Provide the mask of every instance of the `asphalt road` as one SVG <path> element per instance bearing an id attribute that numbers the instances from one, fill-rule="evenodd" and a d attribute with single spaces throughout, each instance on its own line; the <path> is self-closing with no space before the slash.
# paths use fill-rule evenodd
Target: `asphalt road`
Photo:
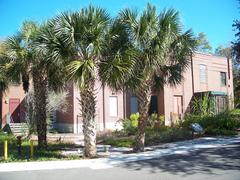
<path id="1" fill-rule="evenodd" d="M 240 143 L 236 143 L 218 148 L 211 148 L 190 152 L 179 152 L 179 154 L 171 155 L 151 160 L 134 162 L 123 164 L 117 167 L 93 170 L 89 168 L 85 168 L 61 170 L 49 170 L 18 172 L 12 172 L 0 173 L 0 180 L 82 180 L 129 180 L 133 179 L 140 180 L 145 180 L 149 179 L 158 180 L 169 180 L 173 179 L 198 180 L 206 179 L 217 180 L 240 180 Z"/>

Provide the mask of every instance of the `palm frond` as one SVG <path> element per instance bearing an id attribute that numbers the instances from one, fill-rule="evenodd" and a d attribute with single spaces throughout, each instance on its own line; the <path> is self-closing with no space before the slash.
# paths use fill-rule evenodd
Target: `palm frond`
<path id="1" fill-rule="evenodd" d="M 95 71 L 96 71 L 96 67 L 93 61 L 91 60 L 85 60 L 83 61 L 73 61 L 67 66 L 68 78 L 70 80 L 72 80 L 77 83 L 80 88 L 80 89 L 84 89 L 87 84 L 89 83 L 86 83 L 96 76 Z"/>

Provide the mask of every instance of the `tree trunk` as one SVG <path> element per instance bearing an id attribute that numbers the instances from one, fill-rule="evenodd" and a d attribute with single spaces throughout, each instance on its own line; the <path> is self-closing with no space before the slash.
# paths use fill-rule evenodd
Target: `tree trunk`
<path id="1" fill-rule="evenodd" d="M 47 83 L 46 74 L 40 70 L 39 69 L 35 69 L 33 72 L 33 76 L 34 96 L 34 119 L 37 125 L 38 143 L 38 148 L 41 149 L 45 149 L 47 146 L 47 135 L 46 137 L 47 129 L 47 121 L 46 123 L 47 117 L 46 113 L 47 95 Z"/>
<path id="2" fill-rule="evenodd" d="M 136 152 L 142 152 L 144 151 L 145 139 L 145 130 L 148 120 L 148 113 L 150 105 L 151 95 L 151 87 L 146 85 L 147 86 L 143 87 L 137 91 L 136 95 L 138 100 L 139 115 L 140 115 L 138 124 L 138 128 L 135 141 L 135 145 L 133 149 Z"/>
<path id="3" fill-rule="evenodd" d="M 81 107 L 81 112 L 83 120 L 83 125 L 84 143 L 85 147 L 84 148 L 84 155 L 85 157 L 89 157 L 91 158 L 96 156 L 96 125 L 95 114 L 96 102 L 96 98 L 94 92 L 94 86 L 95 82 L 93 79 L 92 83 L 90 80 L 83 91 L 82 89 L 80 93 L 81 101 L 80 99 Z"/>

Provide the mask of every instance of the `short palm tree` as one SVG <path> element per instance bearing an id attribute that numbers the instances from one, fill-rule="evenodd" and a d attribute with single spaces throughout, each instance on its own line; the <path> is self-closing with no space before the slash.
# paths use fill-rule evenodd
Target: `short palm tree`
<path id="1" fill-rule="evenodd" d="M 148 113 L 150 105 L 150 101 L 152 92 L 156 88 L 163 87 L 165 83 L 175 85 L 181 82 L 182 74 L 188 66 L 188 60 L 195 47 L 195 40 L 190 30 L 189 30 L 182 34 L 182 29 L 179 21 L 178 12 L 172 9 L 164 11 L 158 15 L 156 13 L 156 8 L 148 3 L 146 10 L 140 15 L 135 10 L 126 9 L 119 13 L 117 22 L 119 22 L 122 30 L 118 36 L 115 34 L 109 42 L 116 40 L 116 37 L 120 37 L 122 33 L 127 34 L 127 38 L 119 38 L 119 42 L 124 41 L 120 44 L 128 44 L 126 48 L 113 46 L 118 49 L 115 54 L 111 56 L 101 63 L 101 70 L 103 75 L 101 75 L 102 81 L 104 81 L 112 87 L 118 89 L 122 87 L 132 91 L 137 97 L 139 106 L 138 108 L 140 116 L 136 138 L 136 144 L 134 148 L 135 151 L 144 151 L 145 129 L 148 122 Z M 109 43 L 110 47 L 113 43 Z M 115 69 L 111 71 L 107 69 Z M 129 69 L 125 72 L 126 68 Z"/>
<path id="2" fill-rule="evenodd" d="M 86 157 L 92 157 L 96 156 L 96 131 L 95 108 L 96 108 L 95 83 L 98 77 L 98 64 L 102 56 L 103 49 L 106 48 L 104 39 L 109 22 L 109 16 L 105 10 L 100 8 L 96 8 L 90 5 L 89 7 L 81 9 L 80 12 L 65 12 L 53 19 L 51 22 L 54 28 L 54 35 L 45 36 L 43 46 L 47 47 L 49 57 L 55 61 L 65 64 L 67 63 L 67 77 L 69 81 L 73 81 L 78 85 L 80 92 L 81 115 L 83 120 L 83 129 L 85 148 L 84 153 Z"/>

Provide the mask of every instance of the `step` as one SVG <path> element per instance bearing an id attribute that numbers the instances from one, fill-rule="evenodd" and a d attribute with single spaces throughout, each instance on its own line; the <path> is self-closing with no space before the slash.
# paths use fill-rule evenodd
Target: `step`
<path id="1" fill-rule="evenodd" d="M 24 135 L 28 134 L 29 129 L 28 128 L 27 124 L 25 123 L 10 123 L 9 125 L 13 134 L 17 136 L 20 135 Z"/>

